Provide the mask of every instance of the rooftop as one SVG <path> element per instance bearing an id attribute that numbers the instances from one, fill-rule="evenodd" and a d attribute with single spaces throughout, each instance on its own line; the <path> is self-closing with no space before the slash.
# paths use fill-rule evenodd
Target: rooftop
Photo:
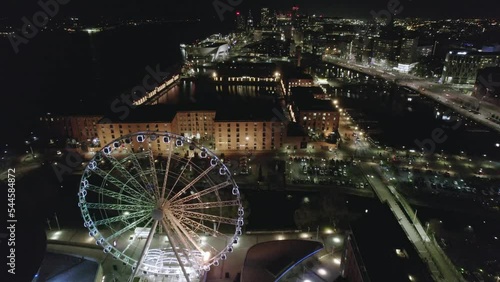
<path id="1" fill-rule="evenodd" d="M 291 87 L 291 98 L 295 106 L 301 111 L 324 111 L 335 112 L 336 110 L 334 106 L 330 100 L 325 100 L 315 99 L 314 96 L 316 94 L 324 94 L 323 90 L 319 87 Z"/>
<path id="2" fill-rule="evenodd" d="M 299 262 L 323 248 L 322 244 L 316 241 L 298 240 L 284 240 L 280 241 L 272 241 L 256 244 L 249 249 L 246 256 L 241 274 L 241 282 L 252 282 L 256 281 L 263 282 L 270 282 L 275 281 L 279 276 L 295 266 Z"/>
<path id="3" fill-rule="evenodd" d="M 312 80 L 313 78 L 310 74 L 300 73 L 296 73 L 298 74 L 291 75 L 287 78 L 290 79 L 297 79 Z"/>
<path id="4" fill-rule="evenodd" d="M 289 122 L 287 128 L 287 136 L 301 137 L 305 137 L 309 135 L 307 133 L 306 131 L 300 124 L 292 122 Z"/>
<path id="5" fill-rule="evenodd" d="M 477 51 L 459 50 L 455 50 L 453 51 L 449 51 L 449 54 L 452 55 L 462 55 L 472 56 L 476 55 L 487 56 L 500 56 L 500 52 L 485 52 Z"/>
<path id="6" fill-rule="evenodd" d="M 220 75 L 225 76 L 229 75 L 234 76 L 242 76 L 265 77 L 273 77 L 278 70 L 276 64 L 272 63 L 261 63 L 239 62 L 234 63 L 230 62 L 226 62 L 217 64 L 217 74 Z"/>
<path id="7" fill-rule="evenodd" d="M 318 87 L 292 87 L 291 90 L 291 94 L 293 95 L 304 96 L 308 96 L 313 97 L 314 94 L 323 94 L 324 92 L 321 87 L 317 86 Z"/>
<path id="8" fill-rule="evenodd" d="M 274 99 L 264 98 L 253 98 L 238 96 L 232 97 L 221 100 L 216 113 L 215 121 L 280 121 L 282 116 L 284 116 L 280 106 Z"/>
<path id="9" fill-rule="evenodd" d="M 175 115 L 178 107 L 171 105 L 156 105 L 154 106 L 140 106 L 133 109 L 127 107 L 128 111 L 122 111 L 114 113 L 110 113 L 104 116 L 98 123 L 141 123 L 154 122 L 171 123 Z"/>

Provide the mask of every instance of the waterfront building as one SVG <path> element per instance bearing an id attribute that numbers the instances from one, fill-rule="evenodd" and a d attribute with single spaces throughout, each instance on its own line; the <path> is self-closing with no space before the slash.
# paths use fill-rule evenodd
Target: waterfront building
<path id="1" fill-rule="evenodd" d="M 43 137 L 54 140 L 58 139 L 69 138 L 74 139 L 80 142 L 90 142 L 98 136 L 98 122 L 102 119 L 102 115 L 54 115 L 49 113 L 39 118 L 38 126 Z"/>
<path id="2" fill-rule="evenodd" d="M 321 87 L 293 87 L 291 90 L 292 110 L 297 122 L 302 125 L 305 130 L 312 135 L 314 134 L 327 136 L 338 130 L 340 115 L 339 111 L 334 106 L 332 102 L 328 100 L 318 99 L 313 98 L 320 93 L 324 93 Z"/>
<path id="3" fill-rule="evenodd" d="M 373 59 L 372 63 L 384 67 L 392 67 L 396 66 L 399 54 L 399 45 L 400 41 L 396 38 L 375 38 L 373 48 Z"/>
<path id="4" fill-rule="evenodd" d="M 417 52 L 418 42 L 419 42 L 418 38 L 403 38 L 401 41 L 401 45 L 398 60 L 398 64 L 410 65 L 411 64 L 415 63 L 417 60 Z"/>
<path id="5" fill-rule="evenodd" d="M 476 80 L 474 86 L 473 96 L 482 101 L 486 101 L 500 106 L 500 67 L 488 67 L 478 71 Z"/>
<path id="6" fill-rule="evenodd" d="M 500 52 L 488 52 L 466 51 L 450 51 L 446 56 L 442 76 L 440 80 L 442 83 L 449 84 L 469 84 L 471 85 L 475 83 L 477 78 L 478 70 L 488 67 L 500 67 Z"/>
<path id="7" fill-rule="evenodd" d="M 255 99 L 248 99 L 243 102 L 239 101 L 229 102 L 222 108 L 217 111 L 214 124 L 215 126 L 215 145 L 217 150 L 231 150 L 251 152 L 256 151 L 275 150 L 282 147 L 286 136 L 286 125 L 287 121 L 282 118 L 284 116 L 278 105 L 274 104 L 271 100 Z"/>

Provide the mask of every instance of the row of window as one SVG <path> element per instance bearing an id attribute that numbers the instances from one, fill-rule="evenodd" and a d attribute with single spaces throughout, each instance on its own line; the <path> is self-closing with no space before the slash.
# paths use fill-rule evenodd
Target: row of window
<path id="1" fill-rule="evenodd" d="M 249 147 L 248 145 L 242 146 L 236 145 L 238 146 L 233 147 L 230 145 L 228 145 L 227 148 L 229 150 L 234 150 L 232 149 L 238 150 L 242 149 L 247 150 L 249 149 Z M 264 144 L 262 147 L 262 150 L 274 150 L 277 148 L 274 145 L 266 147 Z M 253 147 L 253 150 L 257 150 L 257 146 L 255 144 Z M 280 144 L 280 147 L 282 147 L 282 144 Z"/>

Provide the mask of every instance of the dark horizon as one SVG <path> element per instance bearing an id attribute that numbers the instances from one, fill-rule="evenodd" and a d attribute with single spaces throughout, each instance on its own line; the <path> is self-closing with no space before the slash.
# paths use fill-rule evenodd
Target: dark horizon
<path id="1" fill-rule="evenodd" d="M 346 0 L 339 0 L 334 2 L 323 0 L 294 1 L 278 0 L 269 3 L 263 0 L 244 1 L 240 0 L 241 4 L 235 6 L 233 12 L 238 10 L 246 13 L 250 9 L 254 10 L 266 7 L 280 11 L 288 11 L 295 2 L 300 8 L 301 13 L 313 14 L 336 17 L 351 18 L 371 18 L 371 11 L 376 12 L 387 9 L 389 3 L 396 3 L 395 7 L 402 8 L 397 18 L 417 17 L 437 19 L 442 18 L 498 18 L 495 0 L 469 1 L 459 3 L 455 1 L 447 0 L 437 2 L 428 0 L 419 1 L 405 0 L 361 0 L 356 3 Z M 176 2 L 153 0 L 141 3 L 132 0 L 99 2 L 95 0 L 84 1 L 78 0 L 66 0 L 67 4 L 60 4 L 60 10 L 56 17 L 70 17 L 95 18 L 105 17 L 114 18 L 143 18 L 156 17 L 178 19 L 196 18 L 220 20 L 214 7 L 214 2 L 227 3 L 227 0 L 204 1 L 196 0 L 187 0 L 180 3 Z M 24 16 L 31 17 L 35 12 L 40 10 L 39 2 L 22 0 L 18 1 L 11 0 L 2 3 L 0 10 L 0 20 L 19 20 Z M 226 12 L 227 16 L 232 12 Z"/>

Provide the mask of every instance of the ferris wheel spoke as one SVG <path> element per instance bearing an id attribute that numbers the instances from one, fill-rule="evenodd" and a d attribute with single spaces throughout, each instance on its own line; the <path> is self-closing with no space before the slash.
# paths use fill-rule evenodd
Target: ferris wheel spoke
<path id="1" fill-rule="evenodd" d="M 171 228 L 173 232 L 173 234 L 177 235 L 172 245 L 172 246 L 177 245 L 181 246 L 180 249 L 186 260 L 191 266 L 194 266 L 192 259 L 194 256 L 195 260 L 196 260 L 196 256 L 193 255 L 193 250 L 197 250 L 201 253 L 203 253 L 196 244 L 193 244 L 193 242 L 188 242 L 191 238 L 189 235 L 185 236 L 181 235 L 183 231 L 177 222 L 173 222 Z M 168 217 L 164 217 L 162 222 L 163 224 L 168 225 L 167 221 Z M 196 261 L 196 263 L 198 266 L 200 263 L 200 261 Z M 170 218 L 169 220 L 171 222 L 172 222 Z"/>
<path id="2" fill-rule="evenodd" d="M 189 255 L 187 252 L 188 250 L 192 250 L 192 246 L 185 240 L 183 236 L 178 235 L 182 233 L 181 232 L 175 225 L 176 224 L 169 224 L 170 220 L 168 216 L 166 214 L 162 219 L 161 223 L 164 228 L 168 228 L 171 232 L 170 234 L 178 236 L 172 236 L 172 242 L 170 242 L 171 247 L 178 246 L 178 247 L 182 252 L 182 253 L 186 259 L 190 264 L 192 263 L 190 260 Z"/>
<path id="3" fill-rule="evenodd" d="M 167 199 L 168 199 L 170 195 L 181 178 L 185 170 L 188 166 L 189 164 L 190 166 L 190 159 L 188 159 L 188 160 L 185 165 L 184 165 L 175 182 L 169 192 L 166 198 Z"/>
<path id="4" fill-rule="evenodd" d="M 121 202 L 125 202 L 133 204 L 141 204 L 146 205 L 150 203 L 149 201 L 147 202 L 139 198 L 136 198 L 132 197 L 106 189 L 103 188 L 92 184 L 89 184 L 89 185 L 86 189 L 108 197 L 113 198 Z"/>
<path id="5" fill-rule="evenodd" d="M 129 215 L 124 215 L 124 214 L 117 216 L 104 219 L 100 220 L 94 222 L 94 225 L 97 226 L 105 224 L 113 223 L 114 222 L 121 221 L 126 219 L 139 217 L 150 213 L 152 211 L 146 211 L 142 210 L 144 211 L 140 211 L 128 214 Z"/>
<path id="6" fill-rule="evenodd" d="M 195 231 L 191 229 L 191 227 L 180 221 L 177 221 L 180 226 L 184 231 L 185 229 L 186 236 L 190 236 L 191 238 L 195 238 L 194 242 L 201 242 L 203 241 L 199 235 Z M 204 245 L 208 246 L 208 247 L 211 251 L 212 254 L 215 254 L 220 253 L 214 247 L 209 244 L 208 245 L 205 241 Z M 202 247 L 198 247 L 202 249 L 204 248 Z"/>
<path id="7" fill-rule="evenodd" d="M 183 188 L 168 201 L 174 201 L 183 194 L 189 189 L 196 183 L 211 171 L 215 166 L 211 166 L 209 167 L 201 173 Z"/>
<path id="8" fill-rule="evenodd" d="M 201 197 L 202 196 L 206 195 L 219 190 L 233 184 L 231 181 L 226 181 L 205 189 L 192 194 L 185 197 L 172 202 L 173 205 L 179 205 Z"/>
<path id="9" fill-rule="evenodd" d="M 153 189 L 155 196 L 156 199 L 159 199 L 160 197 L 159 185 L 157 175 L 157 171 L 155 166 L 155 162 L 152 149 L 151 151 L 150 149 L 149 152 L 148 156 L 150 165 L 151 175 L 151 181 L 153 185 L 152 189 Z"/>
<path id="10" fill-rule="evenodd" d="M 152 204 L 148 205 L 135 205 L 115 204 L 95 203 L 86 203 L 87 208 L 92 209 L 100 209 L 113 210 L 134 211 L 139 211 L 147 209 L 152 209 L 154 206 Z"/>
<path id="11" fill-rule="evenodd" d="M 217 222 L 226 224 L 237 225 L 237 219 L 220 216 L 205 214 L 196 212 L 184 211 L 173 211 L 181 215 L 187 217 L 194 219 L 205 220 L 213 222 Z"/>
<path id="12" fill-rule="evenodd" d="M 110 174 L 110 172 L 106 172 L 100 169 L 101 168 L 96 168 L 94 171 L 105 180 L 110 182 L 116 186 L 117 187 L 126 191 L 129 195 L 138 199 L 151 200 L 146 197 L 146 194 L 142 193 L 141 193 L 137 190 L 131 187 L 127 184 Z M 139 188 L 142 189 L 144 188 Z"/>
<path id="13" fill-rule="evenodd" d="M 140 165 L 139 160 L 136 154 L 132 154 L 132 157 L 131 162 L 133 166 L 137 172 L 143 184 L 142 185 L 149 194 L 153 191 L 154 191 L 155 187 L 154 183 L 151 183 L 151 182 L 146 175 L 144 170 L 142 166 Z M 145 157 L 149 158 L 149 151 L 147 151 L 140 155 Z M 133 178 L 133 180 L 140 184 L 136 179 L 137 178 Z"/>
<path id="14" fill-rule="evenodd" d="M 160 199 L 164 199 L 169 173 L 170 168 L 170 164 L 172 156 L 173 144 L 175 142 L 170 142 L 169 150 L 166 168 L 162 188 L 161 195 Z"/>
<path id="15" fill-rule="evenodd" d="M 212 257 L 214 257 L 218 255 L 223 252 L 223 250 L 219 250 L 207 242 L 202 240 L 202 238 L 197 234 L 195 232 L 193 236 L 198 240 L 198 241 L 203 242 L 202 245 L 205 250 L 209 250 L 210 253 Z M 223 241 L 226 242 L 226 240 Z"/>
<path id="16" fill-rule="evenodd" d="M 114 233 L 110 236 L 105 239 L 105 240 L 109 242 L 111 240 L 120 236 L 124 233 L 131 229 L 136 227 L 137 226 L 141 223 L 148 219 L 150 220 L 148 221 L 150 222 L 146 223 L 146 226 L 153 220 L 152 217 L 148 216 L 143 216 L 143 217 L 139 219 L 128 225 L 122 229 Z"/>
<path id="17" fill-rule="evenodd" d="M 131 174 L 123 165 L 123 164 L 111 155 L 103 154 L 113 165 L 114 167 L 112 168 L 116 169 L 125 177 L 138 189 L 146 190 L 145 189 L 145 187 L 140 184 Z M 134 157 L 135 157 L 135 154 L 130 155 Z M 132 163 L 134 163 L 133 161 L 132 159 Z"/>
<path id="18" fill-rule="evenodd" d="M 133 244 L 137 240 L 138 236 L 133 236 L 133 238 L 125 248 L 124 248 L 122 252 L 124 255 L 127 251 Z M 140 228 L 145 229 L 152 225 L 153 218 L 149 216 L 146 216 L 142 219 L 147 218 L 149 218 L 149 220 Z"/>
<path id="19" fill-rule="evenodd" d="M 172 208 L 175 209 L 189 210 L 204 209 L 217 208 L 231 206 L 238 206 L 240 205 L 240 201 L 236 200 L 232 200 L 228 201 L 210 202 L 203 202 L 191 204 L 185 204 L 173 205 Z"/>
<path id="20" fill-rule="evenodd" d="M 216 230 L 198 222 L 193 220 L 186 217 L 180 219 L 181 223 L 185 225 L 190 226 L 195 232 L 199 230 L 202 232 L 207 233 L 214 237 L 218 237 L 222 238 L 229 239 L 230 237 Z"/>
<path id="21" fill-rule="evenodd" d="M 170 243 L 175 256 L 180 266 L 185 278 L 187 282 L 190 282 L 189 276 L 186 271 L 185 267 L 176 249 L 176 246 L 174 242 L 173 244 L 173 239 L 172 235 L 169 230 L 168 225 L 162 219 L 162 224 L 164 227 L 165 232 Z"/>
<path id="22" fill-rule="evenodd" d="M 168 219 L 176 230 L 177 235 L 184 240 L 185 239 L 187 239 L 191 245 L 197 249 L 198 251 L 203 252 L 203 250 L 197 243 L 193 241 L 190 233 L 183 227 L 179 221 L 173 214 L 169 212 L 166 215 Z"/>
<path id="23" fill-rule="evenodd" d="M 157 228 L 158 224 L 158 220 L 154 220 L 153 225 L 149 232 L 146 243 L 145 244 L 140 256 L 137 262 L 136 269 L 135 269 L 133 277 L 135 277 L 139 271 L 143 263 L 152 241 L 155 230 Z"/>

